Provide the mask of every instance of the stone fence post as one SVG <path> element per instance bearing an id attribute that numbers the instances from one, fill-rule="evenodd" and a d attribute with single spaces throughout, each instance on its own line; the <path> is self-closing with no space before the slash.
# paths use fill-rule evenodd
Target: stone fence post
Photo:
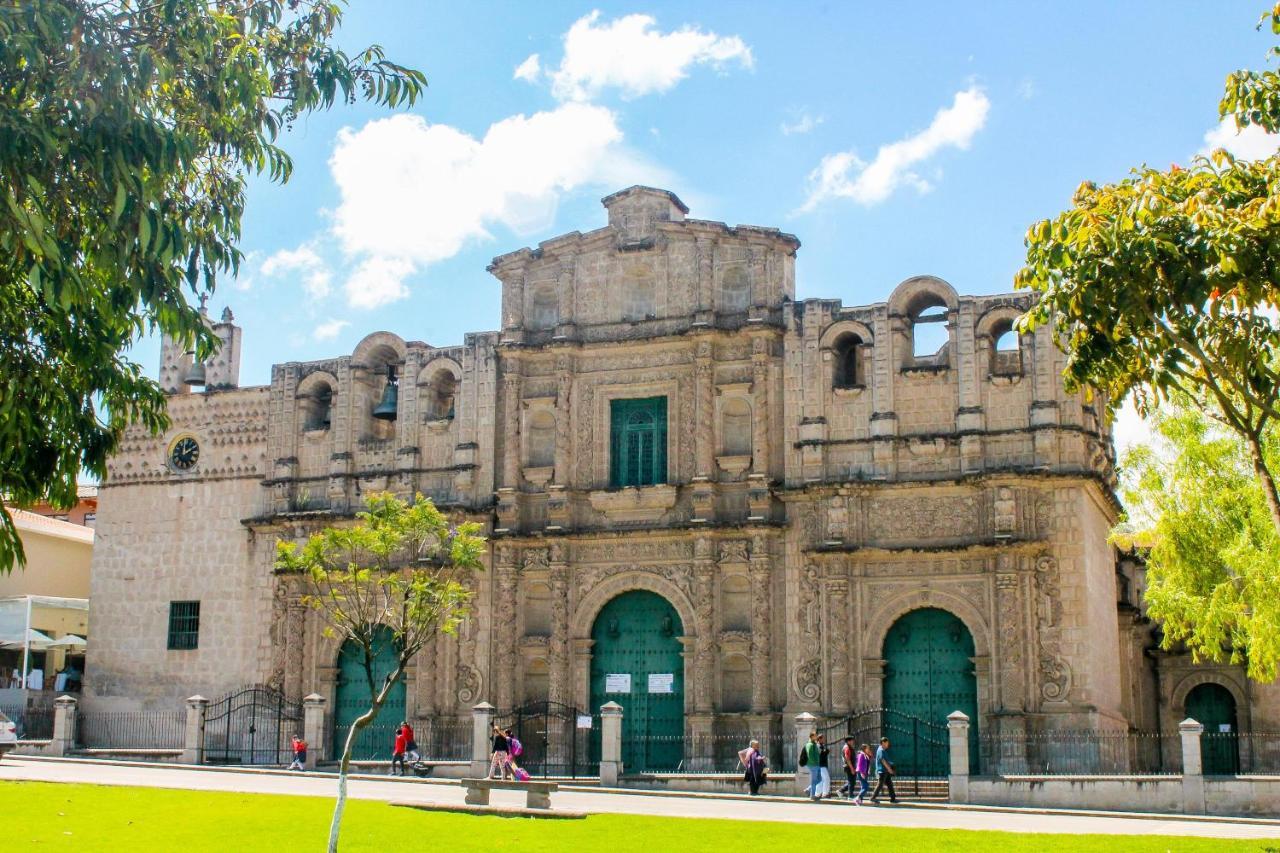
<path id="1" fill-rule="evenodd" d="M 472 777 L 482 778 L 488 775 L 490 765 L 491 753 L 490 749 L 495 708 L 486 701 L 473 706 L 473 745 L 470 771 Z"/>
<path id="2" fill-rule="evenodd" d="M 817 719 L 814 715 L 808 712 L 802 712 L 794 718 L 794 731 L 795 739 L 793 756 L 796 763 L 796 770 L 795 779 L 798 789 L 802 792 L 808 788 L 810 776 L 807 767 L 800 767 L 798 761 L 798 756 L 805 748 L 808 742 L 809 734 L 814 731 Z"/>
<path id="3" fill-rule="evenodd" d="M 77 718 L 77 700 L 70 696 L 64 695 L 55 699 L 52 739 L 49 750 L 49 754 L 60 756 L 66 755 L 74 750 L 75 737 Z"/>
<path id="4" fill-rule="evenodd" d="M 182 763 L 189 764 L 203 764 L 204 758 L 204 742 L 205 726 L 209 700 L 202 696 L 196 695 L 186 699 L 187 709 L 187 714 L 183 753 L 181 759 Z"/>
<path id="5" fill-rule="evenodd" d="M 304 764 L 305 770 L 314 770 L 320 760 L 327 758 L 327 739 L 325 735 L 325 710 L 326 700 L 318 694 L 313 693 L 303 698 L 304 714 L 302 738 L 307 742 L 307 758 Z"/>
<path id="6" fill-rule="evenodd" d="M 623 770 L 621 751 L 621 737 L 623 714 L 623 708 L 615 702 L 610 701 L 600 708 L 602 730 L 601 735 L 601 744 L 600 785 L 608 787 L 616 787 Z"/>
<path id="7" fill-rule="evenodd" d="M 1179 724 L 1182 753 L 1182 781 L 1184 805 L 1184 814 L 1205 814 L 1204 784 L 1201 745 L 1201 738 L 1204 728 L 1202 724 L 1188 717 Z"/>
<path id="8" fill-rule="evenodd" d="M 969 716 L 958 710 L 948 715 L 949 753 L 950 760 L 949 773 L 949 802 L 962 804 L 968 802 L 968 787 L 970 771 L 969 735 L 970 725 Z"/>

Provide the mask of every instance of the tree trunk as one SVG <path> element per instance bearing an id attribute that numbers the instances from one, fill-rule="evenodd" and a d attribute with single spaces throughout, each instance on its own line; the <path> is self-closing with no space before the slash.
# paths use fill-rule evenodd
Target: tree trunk
<path id="1" fill-rule="evenodd" d="M 1280 499 L 1274 477 L 1267 465 L 1262 451 L 1260 439 L 1253 435 L 1247 435 L 1246 439 L 1255 472 L 1264 492 L 1272 521 L 1278 535 L 1280 535 Z"/>

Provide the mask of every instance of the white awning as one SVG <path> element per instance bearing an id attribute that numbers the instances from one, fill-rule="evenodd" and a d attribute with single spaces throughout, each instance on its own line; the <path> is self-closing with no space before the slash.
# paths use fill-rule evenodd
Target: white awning
<path id="1" fill-rule="evenodd" d="M 49 642 L 47 648 L 51 649 L 58 648 L 83 648 L 87 646 L 87 640 L 77 635 L 69 634 Z"/>
<path id="2" fill-rule="evenodd" d="M 0 640 L 0 647 L 9 648 L 21 648 L 29 644 L 30 648 L 39 651 L 47 650 L 54 641 L 51 637 L 35 629 L 28 629 L 25 642 L 20 637 L 16 637 Z"/>

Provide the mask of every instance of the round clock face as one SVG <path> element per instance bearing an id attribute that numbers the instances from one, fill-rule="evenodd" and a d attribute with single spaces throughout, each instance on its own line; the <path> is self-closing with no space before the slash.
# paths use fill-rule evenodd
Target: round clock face
<path id="1" fill-rule="evenodd" d="M 175 441 L 170 450 L 169 461 L 173 468 L 179 471 L 189 471 L 195 466 L 199 459 L 200 449 L 195 439 L 189 436 L 184 436 Z"/>

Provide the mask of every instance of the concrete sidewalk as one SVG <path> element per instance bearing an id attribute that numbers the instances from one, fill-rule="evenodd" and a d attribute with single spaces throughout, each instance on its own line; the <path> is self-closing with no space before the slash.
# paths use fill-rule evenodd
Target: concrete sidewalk
<path id="1" fill-rule="evenodd" d="M 553 808 L 585 812 L 813 823 L 850 826 L 886 826 L 943 829 L 994 830 L 1035 833 L 1150 834 L 1243 839 L 1280 839 L 1280 822 L 1223 818 L 1197 819 L 1161 815 L 984 808 L 928 804 L 859 807 L 832 801 L 816 804 L 800 798 L 778 797 L 747 798 L 736 795 L 628 791 L 570 786 L 553 795 Z M 9 757 L 0 763 L 0 781 L 44 781 L 328 797 L 334 796 L 334 774 L 294 773 L 272 769 L 234 769 L 87 760 Z M 352 775 L 348 792 L 355 798 L 391 801 L 414 801 L 445 806 L 463 806 L 463 791 L 455 780 L 398 779 Z M 524 796 L 520 792 L 494 792 L 494 805 L 522 805 Z"/>

